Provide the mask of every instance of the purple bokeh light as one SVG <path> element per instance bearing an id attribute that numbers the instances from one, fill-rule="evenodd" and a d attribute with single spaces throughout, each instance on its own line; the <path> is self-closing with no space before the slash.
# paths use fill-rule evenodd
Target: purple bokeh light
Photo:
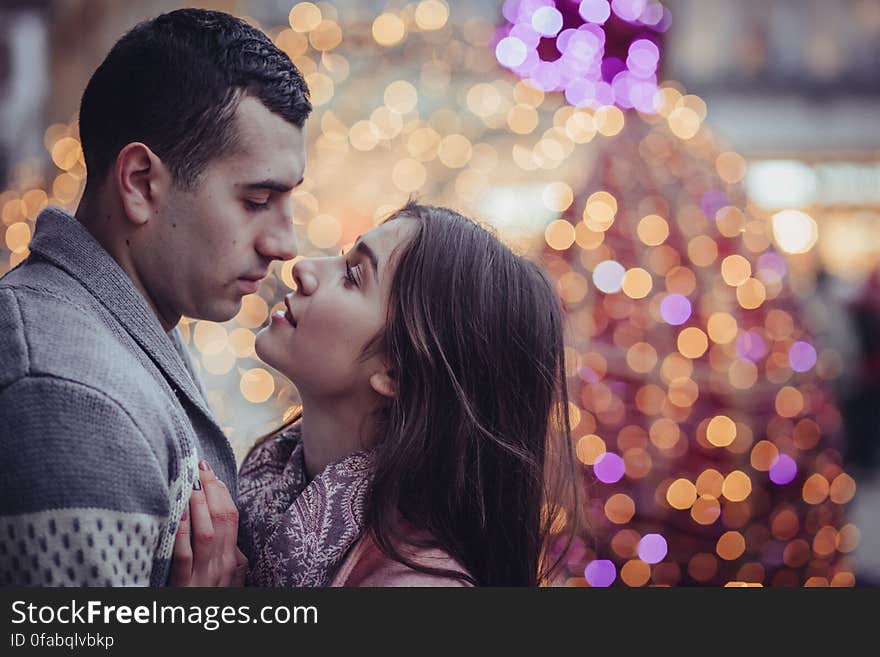
<path id="1" fill-rule="evenodd" d="M 668 294 L 662 301 L 660 305 L 660 313 L 663 320 L 670 325 L 678 326 L 683 324 L 690 318 L 692 311 L 692 307 L 691 303 L 685 296 L 678 294 Z"/>
<path id="2" fill-rule="evenodd" d="M 570 31 L 566 30 L 566 38 L 557 40 L 557 45 L 566 60 L 581 67 L 585 71 L 594 69 L 598 71 L 604 51 L 605 37 L 601 30 L 585 29 L 583 25 L 580 29 Z"/>
<path id="3" fill-rule="evenodd" d="M 633 22 L 638 21 L 640 17 L 646 8 L 647 4 L 647 0 L 612 0 L 611 6 L 614 13 L 622 19 L 629 22 Z"/>
<path id="4" fill-rule="evenodd" d="M 779 485 L 785 485 L 793 481 L 797 474 L 797 463 L 789 456 L 781 453 L 770 467 L 769 474 L 771 481 Z"/>
<path id="5" fill-rule="evenodd" d="M 556 39 L 556 47 L 558 51 L 564 55 L 572 36 L 578 32 L 578 30 L 573 28 L 567 28 L 560 32 Z"/>
<path id="6" fill-rule="evenodd" d="M 730 200 L 726 193 L 720 190 L 709 190 L 702 195 L 700 205 L 706 217 L 712 221 L 716 221 L 716 215 L 721 209 L 730 205 Z"/>
<path id="7" fill-rule="evenodd" d="M 544 7 L 555 7 L 555 3 L 554 0 L 521 0 L 519 4 L 519 8 L 517 20 L 523 22 L 531 22 L 534 14 Z"/>
<path id="8" fill-rule="evenodd" d="M 612 561 L 608 560 L 593 560 L 585 568 L 584 573 L 585 579 L 594 587 L 609 587 L 616 580 L 616 568 Z"/>
<path id="9" fill-rule="evenodd" d="M 659 89 L 655 81 L 640 81 L 633 85 L 630 90 L 630 97 L 634 108 L 639 111 L 645 114 L 652 114 L 656 112 L 657 106 L 655 99 Z"/>
<path id="10" fill-rule="evenodd" d="M 640 559 L 649 564 L 656 564 L 663 560 L 667 555 L 668 547 L 666 539 L 660 534 L 653 533 L 647 534 L 640 539 L 638 546 L 638 554 Z"/>
<path id="11" fill-rule="evenodd" d="M 817 361 L 817 353 L 814 347 L 806 341 L 797 341 L 791 347 L 789 351 L 789 362 L 792 370 L 798 372 L 806 372 L 813 368 Z"/>
<path id="12" fill-rule="evenodd" d="M 736 349 L 738 357 L 743 360 L 747 360 L 754 363 L 760 360 L 766 355 L 767 351 L 766 343 L 759 333 L 755 331 L 746 331 L 739 334 L 736 341 Z"/>
<path id="13" fill-rule="evenodd" d="M 502 14 L 507 21 L 511 23 L 515 23 L 518 21 L 520 0 L 506 0 L 502 6 Z"/>
<path id="14" fill-rule="evenodd" d="M 787 543 L 779 540 L 773 540 L 766 543 L 763 549 L 761 560 L 766 566 L 780 566 L 784 564 L 784 554 Z"/>
<path id="15" fill-rule="evenodd" d="M 612 105 L 614 102 L 614 95 L 610 84 L 601 80 L 596 86 L 596 98 L 599 105 L 604 106 Z"/>
<path id="16" fill-rule="evenodd" d="M 626 109 L 630 109 L 633 105 L 630 96 L 632 85 L 630 71 L 624 70 L 615 76 L 611 84 L 617 104 Z"/>
<path id="17" fill-rule="evenodd" d="M 615 483 L 621 479 L 625 472 L 625 465 L 623 459 L 618 455 L 612 452 L 604 452 L 596 461 L 593 466 L 594 472 L 597 478 L 604 483 L 609 484 Z"/>
<path id="18" fill-rule="evenodd" d="M 565 90 L 565 96 L 568 103 L 576 107 L 587 107 L 592 105 L 596 96 L 596 83 L 589 80 L 581 79 L 575 79 L 567 84 Z"/>
<path id="19" fill-rule="evenodd" d="M 533 70 L 531 76 L 532 80 L 537 84 L 538 88 L 546 92 L 552 91 L 556 89 L 560 82 L 560 73 L 559 68 L 550 62 L 543 61 L 539 61 Z"/>
<path id="20" fill-rule="evenodd" d="M 656 26 L 660 24 L 664 17 L 665 9 L 659 2 L 650 2 L 640 16 L 638 21 L 647 26 Z"/>
<path id="21" fill-rule="evenodd" d="M 527 53 L 525 61 L 520 65 L 512 70 L 514 71 L 524 78 L 529 78 L 532 72 L 541 60 L 540 59 L 537 52 L 530 48 Z"/>
<path id="22" fill-rule="evenodd" d="M 659 22 L 652 26 L 652 29 L 656 30 L 657 32 L 664 33 L 668 31 L 672 24 L 672 15 L 668 8 L 663 7 L 662 12 L 662 17 Z"/>
<path id="23" fill-rule="evenodd" d="M 626 64 L 628 69 L 636 76 L 642 78 L 647 78 L 654 75 L 658 66 L 660 55 L 659 49 L 653 42 L 646 39 L 640 39 L 633 42 L 630 46 Z"/>
<path id="24" fill-rule="evenodd" d="M 658 27 L 667 11 L 655 0 L 565 0 L 507 0 L 501 9 L 509 25 L 499 30 L 495 43 L 495 55 L 498 62 L 545 92 L 564 92 L 566 100 L 571 106 L 597 108 L 613 104 L 625 110 L 633 108 L 645 114 L 655 114 L 661 53 Z M 614 40 L 606 46 L 606 37 Z"/>
<path id="25" fill-rule="evenodd" d="M 529 48 L 536 48 L 540 41 L 541 35 L 533 29 L 530 23 L 517 23 L 510 31 L 509 35 L 518 38 Z"/>
<path id="26" fill-rule="evenodd" d="M 775 252 L 768 252 L 761 255 L 758 259 L 757 273 L 763 279 L 765 283 L 775 283 L 781 281 L 787 272 L 787 266 L 783 256 Z"/>

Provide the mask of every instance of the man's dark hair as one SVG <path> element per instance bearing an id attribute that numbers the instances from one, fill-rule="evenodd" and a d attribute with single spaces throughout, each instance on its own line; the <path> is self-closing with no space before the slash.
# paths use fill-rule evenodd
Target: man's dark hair
<path id="1" fill-rule="evenodd" d="M 100 182 L 114 164 L 119 151 L 128 143 L 139 141 L 150 147 L 169 168 L 177 185 L 190 188 L 210 161 L 233 150 L 236 144 L 235 111 L 242 97 L 249 94 L 262 102 L 266 108 L 301 129 L 312 108 L 303 76 L 291 61 L 263 32 L 226 13 L 197 9 L 180 9 L 138 24 L 117 42 L 91 78 L 83 95 L 80 110 L 80 134 L 90 181 Z"/>

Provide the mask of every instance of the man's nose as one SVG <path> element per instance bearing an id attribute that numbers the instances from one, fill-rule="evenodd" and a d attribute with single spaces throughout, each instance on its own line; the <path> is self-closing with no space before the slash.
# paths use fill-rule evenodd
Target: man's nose
<path id="1" fill-rule="evenodd" d="M 298 252 L 298 244 L 293 222 L 288 219 L 283 224 L 275 226 L 266 232 L 257 243 L 257 249 L 260 254 L 267 258 L 275 260 L 289 260 L 295 258 Z"/>

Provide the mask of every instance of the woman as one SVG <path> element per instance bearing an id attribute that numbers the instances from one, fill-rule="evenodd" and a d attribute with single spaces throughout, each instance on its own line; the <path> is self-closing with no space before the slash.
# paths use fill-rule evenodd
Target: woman
<path id="1" fill-rule="evenodd" d="M 282 428 L 257 444 L 242 464 L 239 484 L 240 544 L 250 564 L 249 584 L 264 586 L 534 586 L 545 582 L 561 558 L 548 558 L 551 527 L 577 506 L 563 363 L 562 317 L 555 291 L 538 267 L 512 252 L 486 230 L 451 210 L 410 203 L 357 241 L 355 248 L 336 258 L 302 259 L 293 269 L 298 291 L 285 298 L 286 311 L 277 313 L 256 338 L 257 355 L 293 381 L 302 397 L 302 411 Z"/>

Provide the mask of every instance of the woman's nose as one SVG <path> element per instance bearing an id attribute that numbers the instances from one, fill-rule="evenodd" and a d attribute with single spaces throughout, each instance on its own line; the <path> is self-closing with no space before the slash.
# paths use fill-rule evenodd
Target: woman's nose
<path id="1" fill-rule="evenodd" d="M 318 278 L 316 273 L 313 259 L 307 258 L 303 258 L 294 264 L 292 271 L 292 276 L 297 286 L 297 291 L 302 294 L 307 295 L 312 295 L 318 286 Z"/>

